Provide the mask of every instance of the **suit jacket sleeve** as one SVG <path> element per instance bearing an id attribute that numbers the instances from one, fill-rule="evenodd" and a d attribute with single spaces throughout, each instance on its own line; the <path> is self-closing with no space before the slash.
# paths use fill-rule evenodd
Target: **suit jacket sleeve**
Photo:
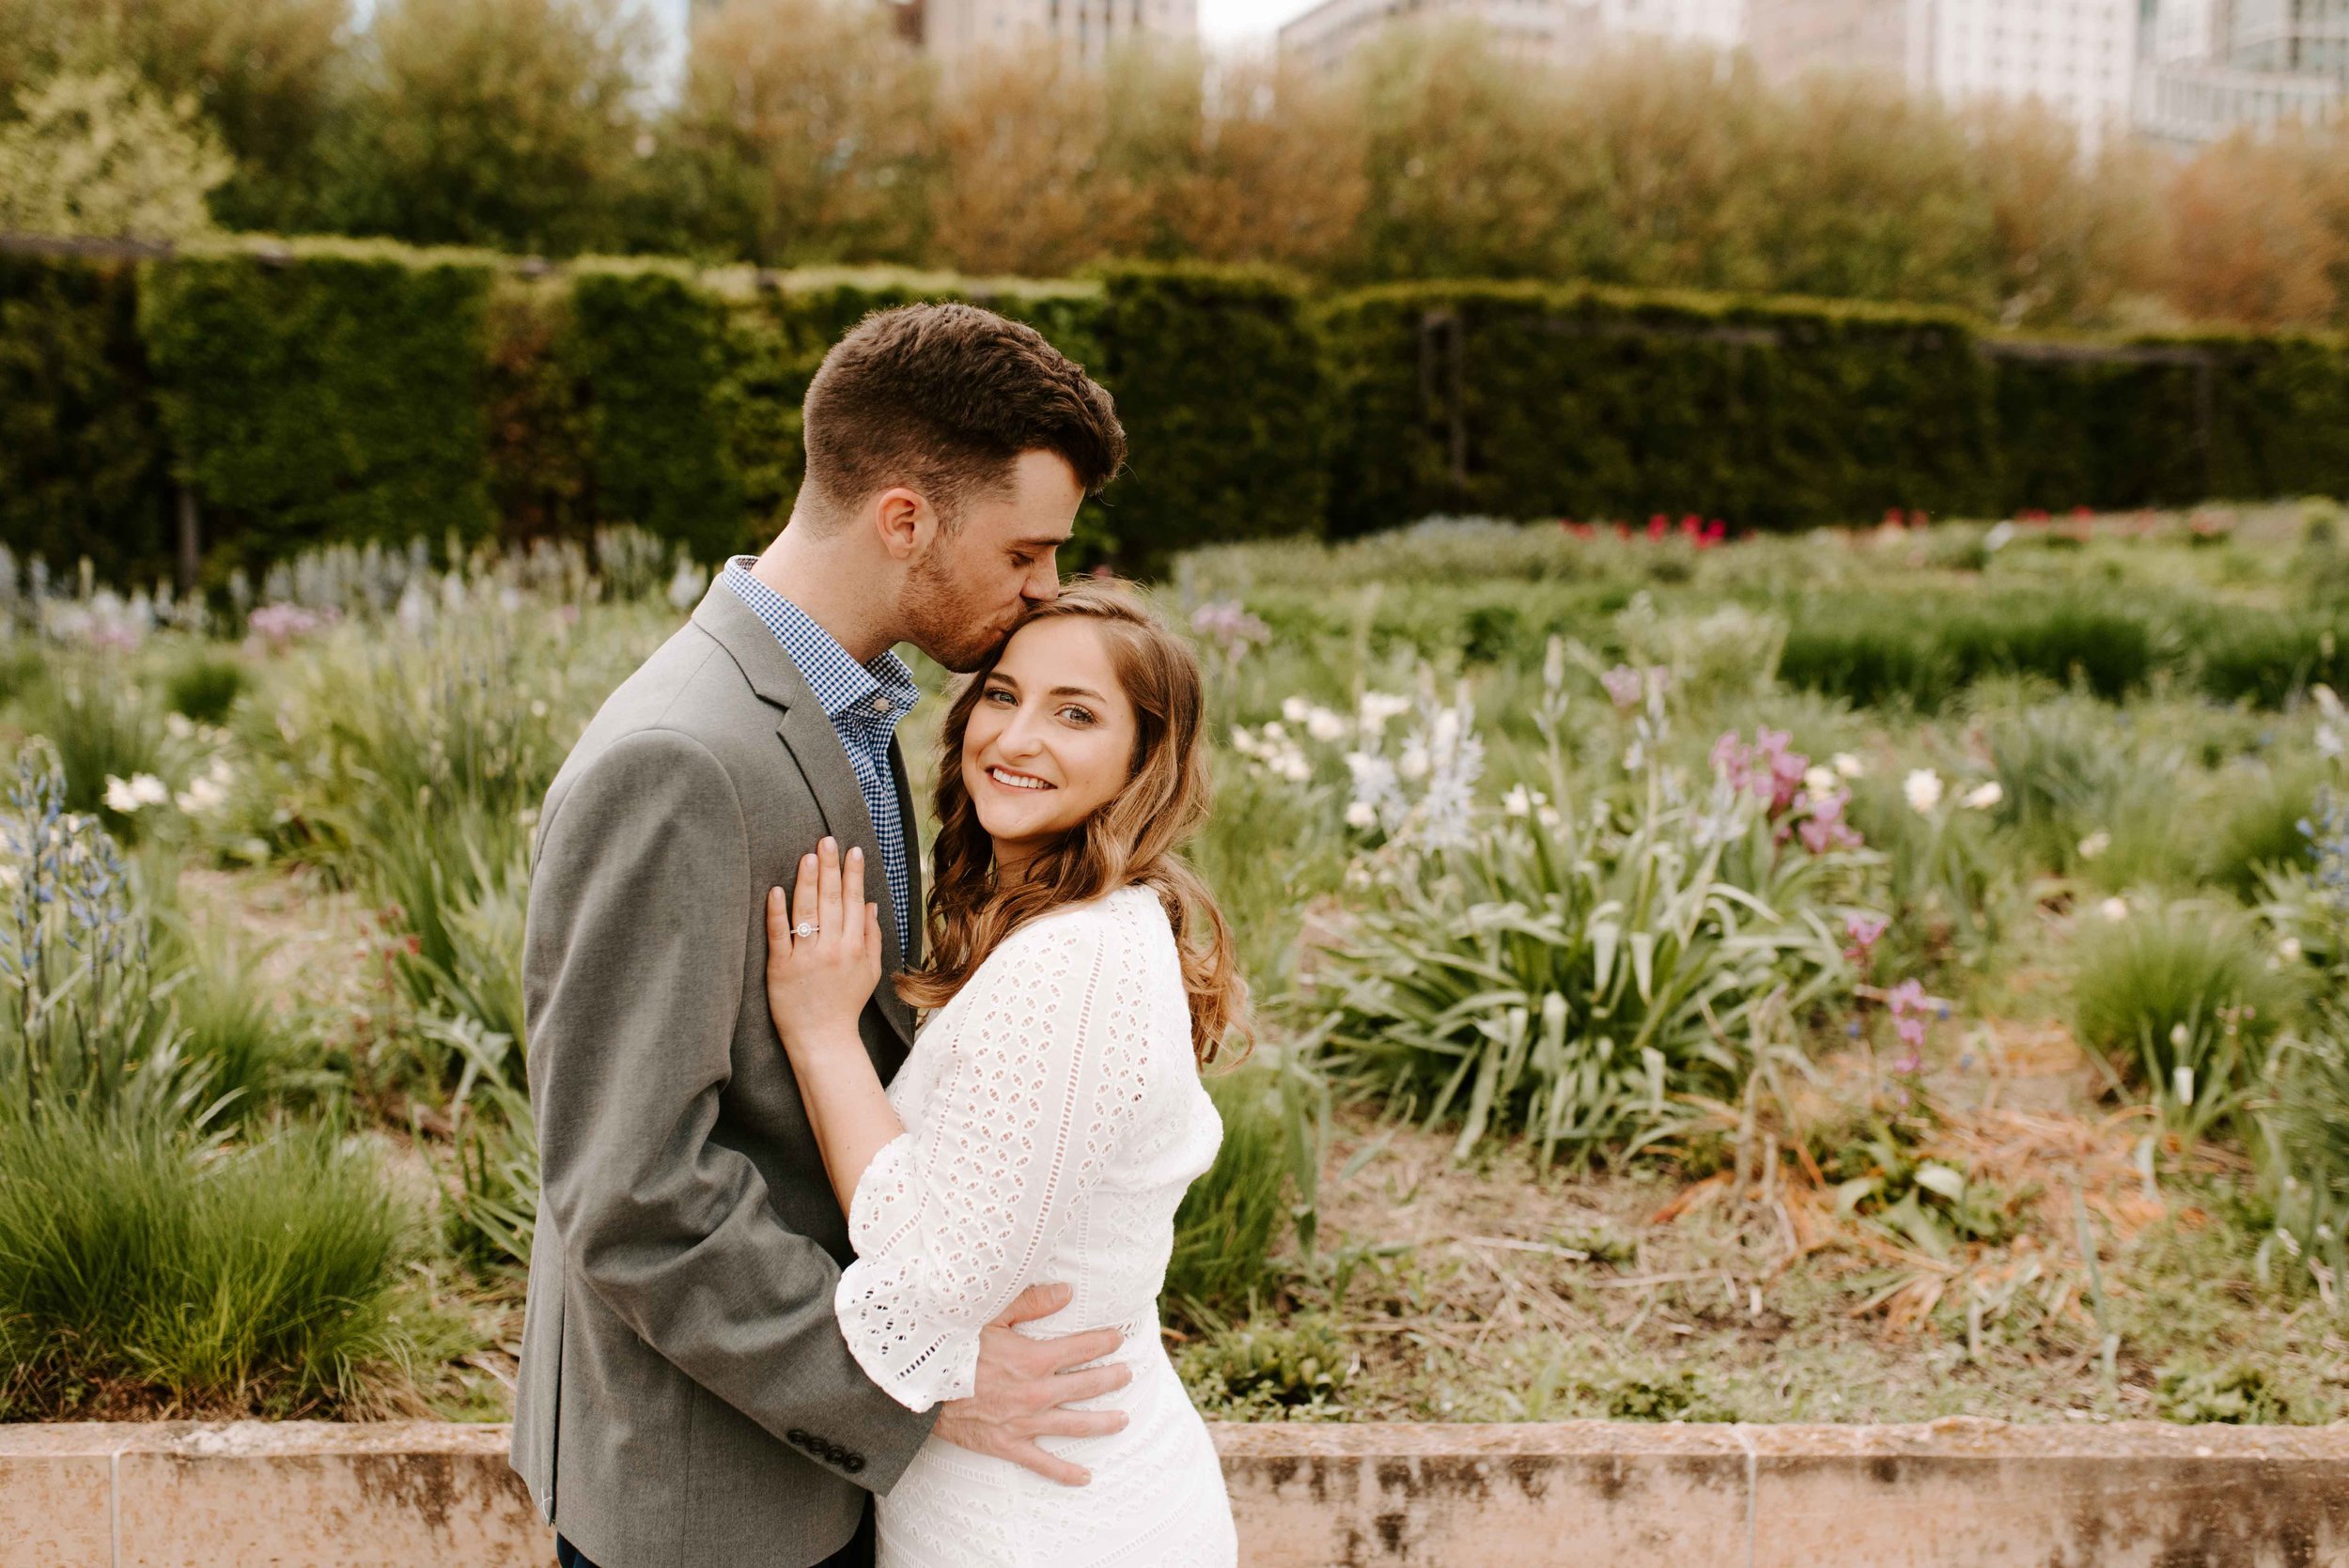
<path id="1" fill-rule="evenodd" d="M 887 1491 L 926 1436 L 932 1418 L 910 1413 L 865 1377 L 845 1344 L 831 1304 L 840 1271 L 822 1246 L 781 1224 L 754 1165 L 708 1139 L 729 1075 L 754 897 L 743 813 L 724 767 L 694 738 L 656 729 L 628 736 L 592 761 L 550 807 L 531 887 L 526 962 L 530 1064 L 542 1158 L 542 1203 L 565 1250 L 566 1267 L 640 1336 L 693 1380 L 810 1457 L 876 1492 Z"/>

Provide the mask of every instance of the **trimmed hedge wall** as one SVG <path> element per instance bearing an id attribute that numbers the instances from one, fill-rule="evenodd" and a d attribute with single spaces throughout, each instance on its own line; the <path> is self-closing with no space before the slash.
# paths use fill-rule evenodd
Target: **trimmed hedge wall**
<path id="1" fill-rule="evenodd" d="M 487 480 L 483 358 L 485 304 L 495 272 L 477 259 L 341 246 L 288 256 L 245 251 L 191 255 L 148 264 L 140 292 L 139 321 L 157 379 L 157 399 L 178 478 L 194 489 L 208 513 L 208 536 L 244 561 L 265 560 L 319 540 L 483 537 L 492 529 Z"/>
<path id="2" fill-rule="evenodd" d="M 151 393 L 145 346 L 138 333 L 136 271 L 125 261 L 71 262 L 0 253 L 0 541 L 20 556 L 38 554 L 62 566 L 86 553 L 111 582 L 145 581 L 169 568 L 165 451 Z"/>
<path id="3" fill-rule="evenodd" d="M 1612 518 L 1694 514 L 1753 529 L 1872 519 L 1892 505 L 1974 514 L 1996 507 L 1994 380 L 1965 320 L 1950 315 L 1790 302 L 1756 303 L 1541 285 L 1390 286 L 1338 300 L 1323 313 L 1337 398 L 1330 519 L 1332 533 L 1354 535 L 1429 513 Z"/>
<path id="4" fill-rule="evenodd" d="M 234 242 L 144 262 L 0 253 L 0 543 L 59 562 L 86 552 L 109 578 L 168 569 L 172 482 L 201 500 L 210 577 L 324 539 L 578 536 L 603 522 L 632 520 L 708 561 L 770 537 L 800 483 L 800 400 L 826 349 L 868 311 L 921 299 L 965 298 L 1029 321 L 1111 388 L 1130 433 L 1129 470 L 1082 515 L 1072 567 L 1105 558 L 1145 572 L 1192 544 L 1325 530 L 1353 535 L 1439 512 L 1595 519 L 1695 514 L 1751 529 L 1865 521 L 1892 507 L 1956 515 L 2349 491 L 2349 349 L 2316 336 L 2212 336 L 2105 345 L 2012 343 L 1951 314 L 1796 301 L 1740 301 L 1534 285 L 1401 285 L 1317 299 L 1272 272 L 1125 265 L 1068 282 L 991 282 L 885 271 L 771 273 L 588 260 L 553 272 L 487 255 L 338 241 Z"/>

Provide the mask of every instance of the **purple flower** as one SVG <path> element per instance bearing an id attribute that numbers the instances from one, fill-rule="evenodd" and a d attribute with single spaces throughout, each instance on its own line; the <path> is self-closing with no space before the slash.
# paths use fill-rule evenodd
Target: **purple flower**
<path id="1" fill-rule="evenodd" d="M 1611 703 L 1618 708 L 1627 711 L 1638 706 L 1643 694 L 1645 682 L 1641 673 L 1626 664 L 1620 664 L 1601 675 L 1600 680 Z"/>

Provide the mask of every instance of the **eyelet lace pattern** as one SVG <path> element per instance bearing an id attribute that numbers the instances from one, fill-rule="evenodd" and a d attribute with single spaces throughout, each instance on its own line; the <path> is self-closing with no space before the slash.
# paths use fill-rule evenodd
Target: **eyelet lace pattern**
<path id="1" fill-rule="evenodd" d="M 880 1505 L 881 1568 L 1231 1568 L 1237 1557 L 1221 1464 L 1165 1353 L 1155 1316 L 1182 1193 L 1213 1161 L 1222 1128 L 1193 1065 L 1188 1004 L 1172 932 L 1154 891 L 1131 887 L 1040 919 L 1009 937 L 927 1026 L 888 1094 L 908 1130 L 878 1154 L 853 1195 L 849 1231 L 859 1257 L 842 1275 L 834 1306 L 851 1351 L 874 1381 L 914 1410 L 972 1393 L 980 1331 L 1029 1283 L 1059 1281 L 1073 1287 L 1070 1306 L 1021 1329 L 1039 1337 L 1118 1325 L 1128 1337 L 1112 1358 L 1133 1365 L 1134 1382 L 1087 1407 L 1125 1410 L 1130 1424 L 1108 1438 L 1046 1439 L 1046 1446 L 1092 1472 L 1089 1485 L 1066 1488 L 1015 1466 L 931 1439 Z"/>

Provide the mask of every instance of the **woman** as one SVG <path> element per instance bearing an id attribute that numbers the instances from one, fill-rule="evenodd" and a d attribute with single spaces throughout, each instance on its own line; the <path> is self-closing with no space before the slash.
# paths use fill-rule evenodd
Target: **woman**
<path id="1" fill-rule="evenodd" d="M 881 1568 L 1106 1564 L 1230 1568 L 1237 1545 L 1217 1455 L 1163 1349 L 1155 1317 L 1180 1197 L 1214 1159 L 1222 1129 L 1197 1071 L 1245 1028 L 1246 1001 L 1222 915 L 1175 847 L 1205 813 L 1201 675 L 1192 654 L 1122 586 L 1089 581 L 1039 606 L 957 693 L 942 725 L 926 968 L 900 979 L 901 995 L 929 1013 L 910 1061 L 884 1094 L 858 1038 L 855 1020 L 879 976 L 879 908 L 844 891 L 864 887 L 861 856 L 827 850 L 801 862 L 791 900 L 770 898 L 769 999 L 859 1256 L 841 1278 L 834 1306 L 849 1347 L 874 1381 L 913 1410 L 972 1393 L 980 1331 L 1029 1283 L 1059 1280 L 1074 1287 L 1068 1307 L 1022 1329 L 1042 1335 L 1116 1327 L 1133 1380 L 1085 1407 L 1122 1412 L 1123 1429 L 1052 1446 L 1090 1480 L 1068 1486 L 932 1437 L 879 1508 Z"/>

